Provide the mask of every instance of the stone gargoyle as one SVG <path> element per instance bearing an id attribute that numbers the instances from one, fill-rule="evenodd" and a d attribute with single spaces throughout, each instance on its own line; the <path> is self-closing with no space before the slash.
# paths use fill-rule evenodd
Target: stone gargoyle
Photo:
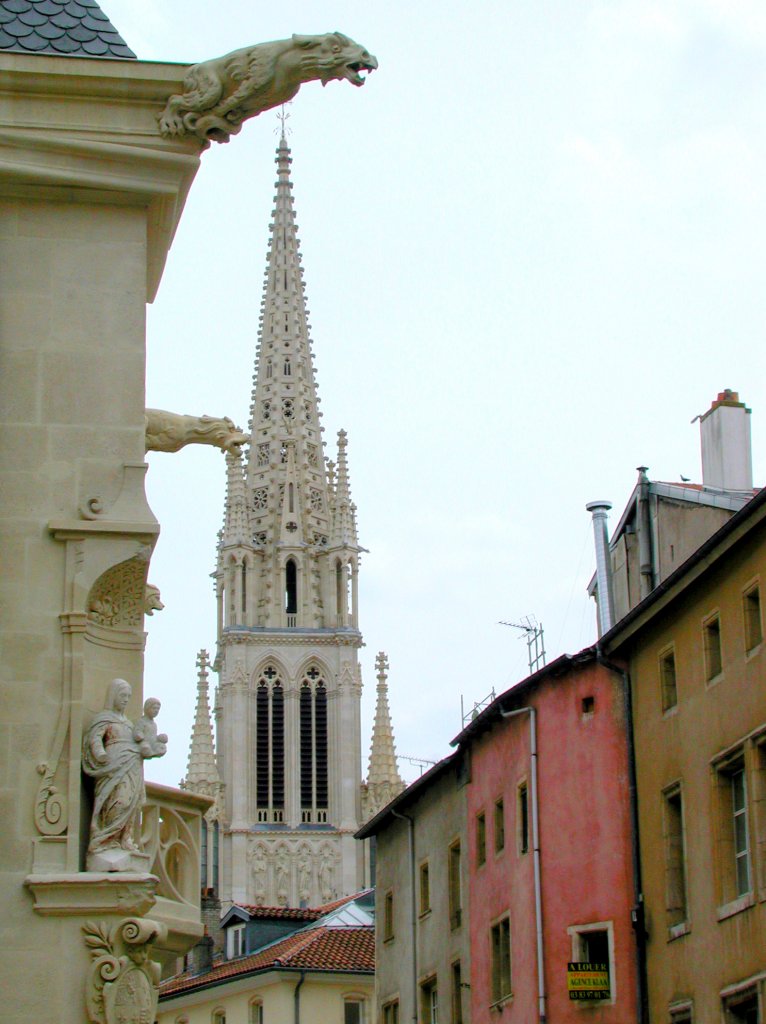
<path id="1" fill-rule="evenodd" d="M 238 429 L 232 420 L 227 417 L 194 416 L 177 414 L 160 409 L 145 409 L 146 451 L 176 452 L 186 445 L 193 444 L 202 444 L 211 445 L 228 452 L 237 453 L 241 447 L 250 440 L 249 436 Z"/>
<path id="2" fill-rule="evenodd" d="M 257 44 L 193 66 L 188 71 L 184 80 L 184 93 L 171 96 L 158 120 L 161 134 L 168 137 L 192 134 L 205 141 L 228 142 L 230 135 L 238 133 L 244 120 L 291 100 L 305 81 L 320 80 L 324 86 L 331 80 L 347 80 L 357 87 L 365 83 L 364 73 L 377 69 L 379 63 L 367 50 L 339 32 L 320 35 L 294 35 L 289 39 Z"/>

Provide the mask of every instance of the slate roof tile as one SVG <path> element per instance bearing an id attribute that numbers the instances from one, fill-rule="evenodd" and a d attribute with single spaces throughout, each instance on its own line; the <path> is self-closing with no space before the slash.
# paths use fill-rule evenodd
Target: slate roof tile
<path id="1" fill-rule="evenodd" d="M 160 998 L 164 999 L 185 991 L 203 987 L 256 972 L 283 968 L 313 971 L 340 971 L 364 974 L 375 974 L 375 946 L 374 925 L 345 927 L 332 927 L 320 926 L 301 930 L 252 954 L 231 961 L 217 961 L 210 970 L 200 974 L 185 972 L 161 984 Z"/>
<path id="2" fill-rule="evenodd" d="M 42 52 L 123 59 L 135 59 L 135 55 L 119 34 L 96 0 L 0 0 L 0 50 L 33 53 Z"/>

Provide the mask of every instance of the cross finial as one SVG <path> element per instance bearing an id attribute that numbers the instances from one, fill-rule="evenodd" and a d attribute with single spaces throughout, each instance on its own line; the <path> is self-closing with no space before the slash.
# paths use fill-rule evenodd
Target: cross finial
<path id="1" fill-rule="evenodd" d="M 280 129 L 275 130 L 275 134 L 278 130 L 283 138 L 292 130 L 286 127 L 286 121 L 290 118 L 290 114 L 286 109 L 287 104 L 282 103 L 280 109 L 276 116 L 280 124 Z"/>

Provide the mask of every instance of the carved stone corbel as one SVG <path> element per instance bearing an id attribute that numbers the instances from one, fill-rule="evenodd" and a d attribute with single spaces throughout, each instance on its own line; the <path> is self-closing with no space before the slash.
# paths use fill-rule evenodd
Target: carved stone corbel
<path id="1" fill-rule="evenodd" d="M 149 958 L 151 945 L 156 941 L 163 941 L 167 935 L 165 926 L 155 921 L 144 918 L 126 918 L 111 927 L 106 923 L 89 921 L 82 927 L 93 960 L 86 984 L 86 1002 L 87 1018 L 90 1024 L 141 1024 L 155 1020 L 159 991 L 161 965 Z"/>

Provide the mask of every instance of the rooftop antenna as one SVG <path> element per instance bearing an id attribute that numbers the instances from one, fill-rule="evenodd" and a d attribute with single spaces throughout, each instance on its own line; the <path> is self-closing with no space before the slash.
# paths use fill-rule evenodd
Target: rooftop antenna
<path id="1" fill-rule="evenodd" d="M 544 632 L 542 624 L 538 624 L 534 616 L 525 616 L 520 623 L 501 621 L 497 624 L 505 625 L 521 631 L 525 635 L 528 651 L 529 675 L 546 665 L 546 654 L 544 644 Z"/>
<path id="2" fill-rule="evenodd" d="M 421 777 L 425 769 L 434 766 L 437 762 L 420 757 L 415 757 L 404 755 L 396 755 L 398 761 L 404 761 L 415 766 L 419 767 Z"/>
<path id="3" fill-rule="evenodd" d="M 473 704 L 469 711 L 465 711 L 463 696 L 461 693 L 461 713 L 462 727 L 466 726 L 467 722 L 472 721 L 487 707 L 495 700 L 496 695 L 494 687 L 489 694 L 481 700 Z"/>

